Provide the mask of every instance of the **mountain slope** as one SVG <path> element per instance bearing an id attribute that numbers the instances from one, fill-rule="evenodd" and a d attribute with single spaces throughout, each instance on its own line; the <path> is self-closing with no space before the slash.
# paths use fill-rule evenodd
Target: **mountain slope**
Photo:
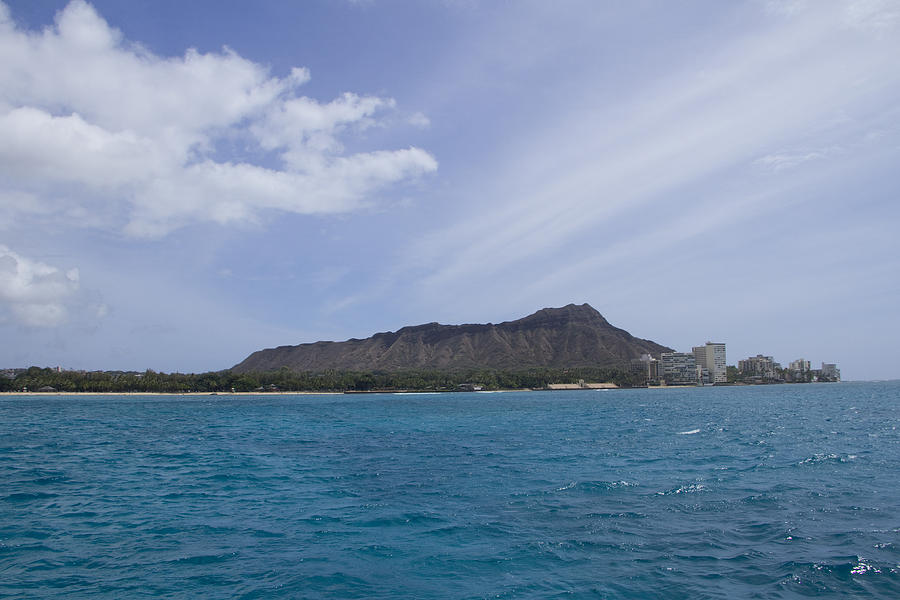
<path id="1" fill-rule="evenodd" d="M 578 306 L 571 304 L 561 308 L 546 308 L 522 319 L 496 324 L 441 325 L 436 323 L 405 327 L 395 332 L 378 333 L 367 339 L 352 339 L 342 342 L 318 342 L 256 351 L 233 368 L 235 372 L 267 371 L 287 367 L 294 371 L 351 370 L 393 370 L 413 368 L 442 369 L 476 368 L 517 369 L 535 367 L 626 366 L 630 360 L 646 353 L 657 355 L 670 349 L 651 341 L 633 337 L 627 331 L 610 325 L 602 315 L 587 304 Z"/>

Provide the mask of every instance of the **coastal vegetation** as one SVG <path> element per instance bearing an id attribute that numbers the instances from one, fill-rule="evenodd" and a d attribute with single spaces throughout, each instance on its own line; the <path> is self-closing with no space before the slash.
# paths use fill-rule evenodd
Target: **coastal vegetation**
<path id="1" fill-rule="evenodd" d="M 558 368 L 536 368 L 517 370 L 477 369 L 443 370 L 410 369 L 393 371 L 351 371 L 327 370 L 316 372 L 294 371 L 284 368 L 272 371 L 239 373 L 229 370 L 196 374 L 164 373 L 149 370 L 142 372 L 114 371 L 75 371 L 30 367 L 0 376 L 0 391 L 115 392 L 177 393 L 202 392 L 209 393 L 295 391 L 318 392 L 421 391 L 453 391 L 478 387 L 487 390 L 510 389 L 540 389 L 552 384 L 573 384 L 581 381 L 614 383 L 621 387 L 639 386 L 643 383 L 635 374 L 615 368 L 587 367 L 566 369 Z"/>

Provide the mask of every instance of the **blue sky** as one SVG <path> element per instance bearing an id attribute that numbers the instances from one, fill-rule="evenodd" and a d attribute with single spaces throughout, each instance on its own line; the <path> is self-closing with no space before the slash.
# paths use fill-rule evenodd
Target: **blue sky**
<path id="1" fill-rule="evenodd" d="M 518 318 L 543 307 L 588 302 L 619 327 L 682 351 L 709 340 L 726 342 L 729 363 L 757 354 L 839 363 L 845 379 L 898 378 L 900 211 L 900 4 L 891 0 L 696 2 L 342 2 L 6 1 L 0 17 L 0 366 L 57 365 L 70 368 L 199 371 L 225 369 L 261 347 L 370 335 L 416 323 L 498 322 Z"/>

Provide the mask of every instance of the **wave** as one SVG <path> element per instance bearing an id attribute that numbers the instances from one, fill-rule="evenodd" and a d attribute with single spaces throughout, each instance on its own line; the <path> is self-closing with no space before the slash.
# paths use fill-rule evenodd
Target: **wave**
<path id="1" fill-rule="evenodd" d="M 856 459 L 858 455 L 850 454 L 843 456 L 833 453 L 826 454 L 822 453 L 817 453 L 798 462 L 797 465 L 803 465 L 823 463 L 833 462 L 840 463 L 844 463 L 852 461 Z"/>
<path id="2" fill-rule="evenodd" d="M 665 491 L 657 492 L 657 495 L 661 495 L 665 496 L 701 492 L 707 489 L 705 485 L 701 483 L 693 483 L 691 484 L 684 485 Z"/>
<path id="3" fill-rule="evenodd" d="M 639 485 L 637 482 L 623 481 L 573 481 L 557 489 L 556 491 L 564 491 L 572 489 L 576 489 L 588 492 L 601 492 L 614 489 L 631 487 Z"/>

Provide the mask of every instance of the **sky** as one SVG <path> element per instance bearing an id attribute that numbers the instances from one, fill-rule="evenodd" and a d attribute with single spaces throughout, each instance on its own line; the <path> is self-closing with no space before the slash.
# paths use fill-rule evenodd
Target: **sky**
<path id="1" fill-rule="evenodd" d="M 755 354 L 839 364 L 844 379 L 900 379 L 900 320 L 900 0 L 550 2 L 319 0 L 305 2 L 8 0 L 0 4 L 0 367 L 49 366 L 78 369 L 198 372 L 229 368 L 259 348 L 359 337 L 421 323 L 494 323 L 517 319 L 544 307 L 589 303 L 619 328 L 682 351 L 709 341 L 726 342 L 729 365 Z"/>

